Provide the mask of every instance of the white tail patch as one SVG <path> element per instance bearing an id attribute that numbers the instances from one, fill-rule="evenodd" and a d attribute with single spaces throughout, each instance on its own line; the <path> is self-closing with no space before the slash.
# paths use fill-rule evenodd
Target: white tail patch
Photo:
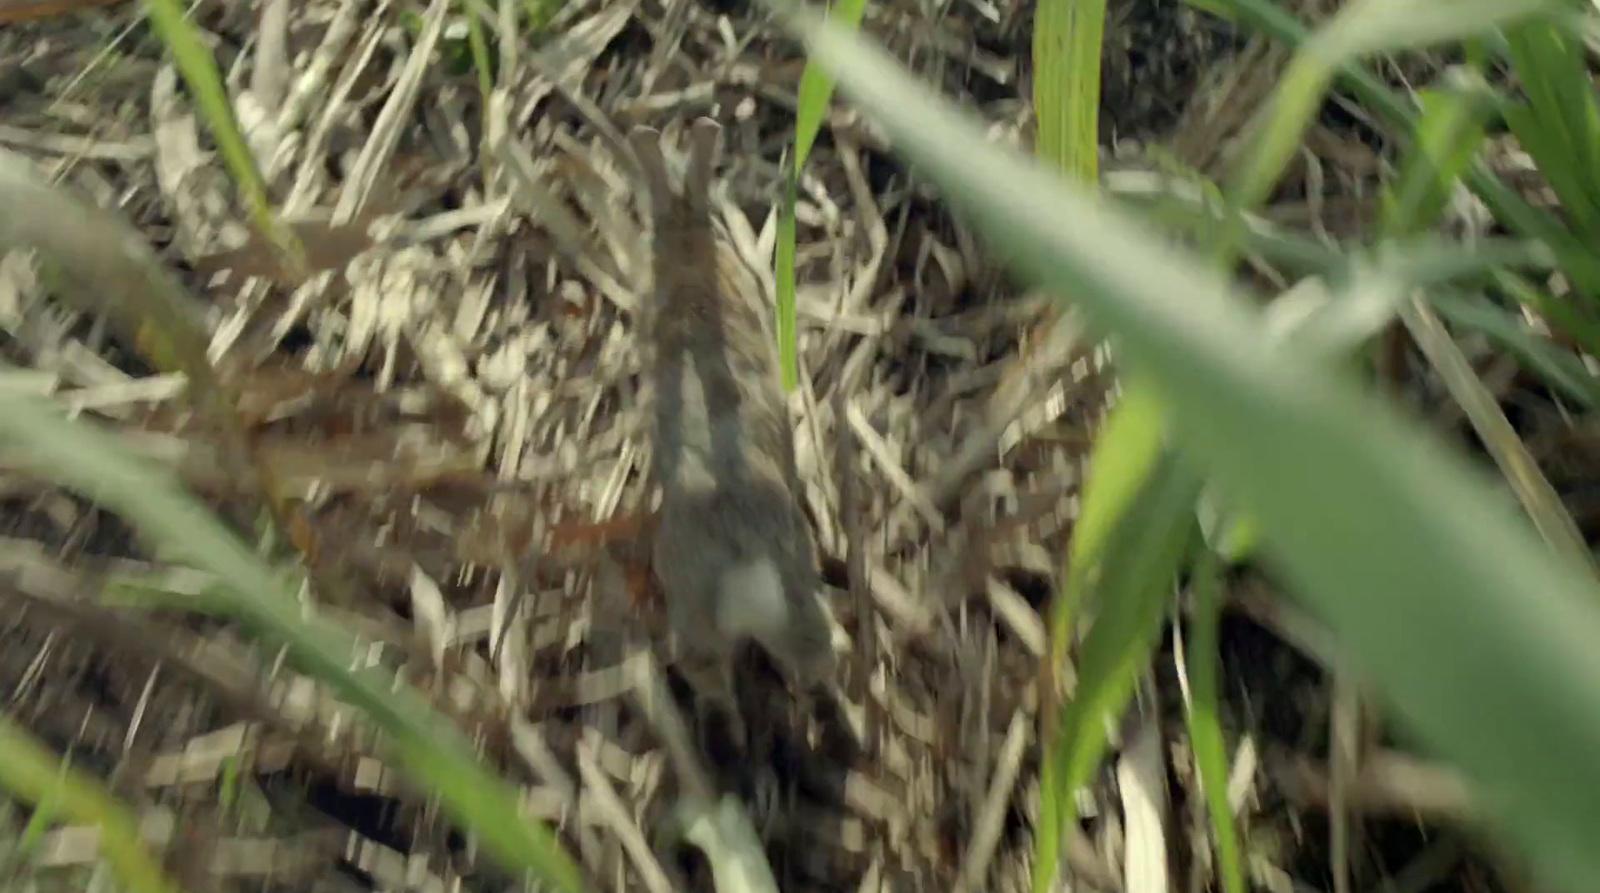
<path id="1" fill-rule="evenodd" d="M 723 634 L 731 637 L 750 636 L 759 638 L 781 633 L 789 624 L 789 610 L 780 575 L 775 563 L 766 557 L 728 570 L 722 577 L 716 613 L 716 623 Z"/>

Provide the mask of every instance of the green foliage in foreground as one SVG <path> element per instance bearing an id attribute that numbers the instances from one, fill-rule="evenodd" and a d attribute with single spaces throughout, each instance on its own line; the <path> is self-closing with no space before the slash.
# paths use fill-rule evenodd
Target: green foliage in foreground
<path id="1" fill-rule="evenodd" d="M 1054 294 L 1074 297 L 1115 338 L 1128 370 L 1161 395 L 1179 453 L 1258 520 L 1263 555 L 1328 622 L 1416 737 L 1467 771 L 1501 828 L 1532 856 L 1548 881 L 1572 889 L 1587 889 L 1600 874 L 1600 852 L 1591 845 L 1600 828 L 1593 795 L 1600 783 L 1600 647 L 1600 590 L 1584 566 L 1545 545 L 1481 470 L 1364 388 L 1340 359 L 1286 340 L 1211 267 L 1148 236 L 1137 223 L 1084 190 L 985 140 L 981 124 L 938 99 L 869 43 L 781 0 L 769 0 L 851 98 L 887 130 L 897 149 L 938 184 L 1012 268 Z M 1239 195 L 1249 196 L 1261 180 L 1247 177 Z"/>
<path id="2" fill-rule="evenodd" d="M 793 153 L 785 186 L 775 249 L 776 327 L 782 388 L 787 394 L 798 386 L 798 350 L 795 207 L 798 197 L 799 182 L 807 159 L 826 115 L 834 90 L 833 80 L 825 70 L 809 62 L 803 71 L 798 91 Z M 865 9 L 865 0 L 837 0 L 829 13 L 834 20 L 852 29 L 858 28 Z"/>
<path id="3" fill-rule="evenodd" d="M 409 688 L 395 688 L 386 674 L 350 668 L 356 642 L 332 624 L 307 618 L 286 577 L 275 571 L 160 470 L 126 453 L 112 437 L 87 424 L 69 421 L 51 401 L 0 388 L 0 442 L 16 450 L 16 459 L 27 467 L 83 493 L 125 517 L 169 555 L 217 575 L 210 609 L 238 620 L 252 634 L 283 649 L 295 666 L 314 676 L 373 719 L 388 734 L 387 747 L 397 757 L 401 769 L 437 795 L 448 813 L 477 836 L 484 849 L 504 868 L 534 872 L 567 893 L 584 890 L 580 874 L 546 828 L 521 815 L 513 790 L 480 767 L 467 741 Z"/>
<path id="4" fill-rule="evenodd" d="M 387 733 L 387 744 L 403 772 L 439 797 L 446 812 L 476 836 L 485 850 L 504 868 L 535 873 L 559 889 L 575 893 L 584 887 L 578 870 L 546 828 L 522 816 L 513 790 L 479 766 L 469 743 L 410 689 L 394 687 L 387 675 L 351 669 L 355 639 L 333 625 L 309 619 L 293 594 L 292 581 L 271 566 L 161 470 L 127 454 L 115 438 L 89 424 L 66 420 L 56 403 L 0 387 L 0 446 L 13 448 L 13 462 L 85 494 L 126 518 L 164 554 L 214 574 L 218 582 L 200 608 L 229 616 L 262 641 L 284 649 L 290 660 L 362 711 Z M 44 185 L 22 160 L 0 151 L 0 204 L 24 196 L 35 212 L 26 223 L 0 216 L 0 250 L 36 247 L 48 262 L 77 268 L 76 284 L 104 285 L 100 300 L 116 301 L 125 289 L 150 291 L 107 309 L 124 319 L 144 315 L 143 323 L 168 336 L 194 337 L 183 322 L 184 295 L 154 257 L 113 215 Z M 203 375 L 190 379 L 193 387 L 208 379 Z"/>
<path id="5" fill-rule="evenodd" d="M 179 888 L 143 846 L 134 816 L 98 781 L 60 763 L 49 749 L 9 719 L 0 714 L 0 787 L 35 807 L 34 816 L 66 820 L 98 828 L 98 849 L 123 886 L 132 893 L 178 893 Z M 30 831 L 39 829 L 40 823 L 30 821 Z"/>

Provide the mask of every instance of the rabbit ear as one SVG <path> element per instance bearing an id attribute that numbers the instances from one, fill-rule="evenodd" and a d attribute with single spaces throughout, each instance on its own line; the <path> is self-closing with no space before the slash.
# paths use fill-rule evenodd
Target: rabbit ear
<path id="1" fill-rule="evenodd" d="M 630 131 L 629 140 L 652 200 L 654 214 L 662 214 L 673 200 L 671 181 L 660 146 L 661 138 L 660 132 L 650 127 L 638 126 Z"/>
<path id="2" fill-rule="evenodd" d="M 690 130 L 690 149 L 685 182 L 685 193 L 690 201 L 702 207 L 709 203 L 710 189 L 714 168 L 718 158 L 722 128 L 718 123 L 706 116 L 694 120 Z"/>

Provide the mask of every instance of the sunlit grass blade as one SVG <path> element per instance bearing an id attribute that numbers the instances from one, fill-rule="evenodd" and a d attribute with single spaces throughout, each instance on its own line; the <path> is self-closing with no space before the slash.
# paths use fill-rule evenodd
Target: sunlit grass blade
<path id="1" fill-rule="evenodd" d="M 1035 152 L 1042 160 L 1083 184 L 1098 183 L 1098 120 L 1101 48 L 1105 13 L 1105 0 L 1042 0 L 1036 13 L 1033 32 L 1034 104 L 1037 129 Z M 1068 637 L 1077 599 L 1083 591 L 1105 541 L 1122 518 L 1159 453 L 1160 421 L 1159 402 L 1152 395 L 1134 393 L 1111 413 L 1091 458 L 1092 475 L 1084 513 L 1075 527 L 1065 572 L 1059 575 L 1052 613 L 1053 644 L 1050 671 L 1067 661 Z M 1104 447 L 1108 439 L 1116 446 Z"/>
<path id="2" fill-rule="evenodd" d="M 795 148 L 792 170 L 796 172 L 802 170 L 821 127 L 834 92 L 834 79 L 824 70 L 809 63 L 803 71 L 798 91 L 795 130 Z M 829 7 L 829 19 L 853 31 L 857 29 L 864 14 L 865 0 L 835 0 Z"/>
<path id="3" fill-rule="evenodd" d="M 185 15 L 184 5 L 177 0 L 145 0 L 145 7 L 153 27 L 168 49 L 216 143 L 224 163 L 257 229 L 279 248 L 292 270 L 301 275 L 305 269 L 304 251 L 293 232 L 279 224 L 273 212 L 265 183 L 248 143 L 240 130 L 214 59 Z"/>
<path id="4" fill-rule="evenodd" d="M 521 814 L 516 796 L 479 766 L 467 741 L 413 692 L 382 675 L 350 669 L 355 641 L 326 620 L 308 619 L 289 589 L 289 582 L 180 489 L 167 474 L 126 453 L 116 439 L 86 423 L 69 422 L 51 402 L 18 392 L 0 390 L 0 441 L 14 448 L 13 461 L 86 495 L 123 516 L 163 551 L 215 575 L 222 584 L 214 590 L 223 610 L 253 634 L 284 649 L 290 660 L 371 717 L 388 735 L 387 744 L 398 757 L 401 769 L 438 796 L 447 814 L 477 835 L 480 845 L 504 868 L 534 872 L 566 893 L 577 893 L 584 888 L 579 872 L 547 829 Z"/>
<path id="5" fill-rule="evenodd" d="M 802 74 L 798 91 L 793 154 L 785 188 L 783 205 L 780 212 L 775 252 L 776 324 L 782 387 L 787 394 L 798 386 L 798 351 L 795 204 L 798 197 L 798 182 L 827 111 L 834 91 L 834 83 L 828 72 L 808 63 Z M 830 17 L 853 30 L 858 28 L 865 9 L 865 0 L 837 0 L 830 8 Z"/>
<path id="6" fill-rule="evenodd" d="M 1054 679 L 1067 665 L 1077 623 L 1085 612 L 1098 615 L 1099 598 L 1085 606 L 1089 593 L 1102 593 L 1106 560 L 1160 561 L 1156 555 L 1107 557 L 1107 543 L 1129 541 L 1137 532 L 1131 526 L 1143 522 L 1157 532 L 1185 522 L 1189 506 L 1168 506 L 1173 516 L 1156 520 L 1129 513 L 1163 460 L 1161 400 L 1137 382 L 1130 382 L 1096 440 L 1082 512 L 1075 527 L 1064 572 L 1057 575 L 1056 596 L 1050 608 L 1050 649 L 1043 676 L 1049 683 L 1044 711 L 1043 746 L 1047 755 L 1041 779 L 1043 819 L 1035 842 L 1035 889 L 1040 892 L 1053 886 L 1057 852 L 1075 819 L 1075 794 L 1104 754 L 1107 724 L 1095 721 L 1121 710 L 1138 671 L 1148 659 L 1152 618 L 1130 629 L 1110 619 L 1096 620 L 1085 648 L 1093 647 L 1093 662 L 1079 667 L 1078 689 L 1064 705 Z M 1103 32 L 1106 7 L 1104 0 L 1042 0 L 1036 12 L 1033 37 L 1034 103 L 1037 131 L 1035 152 L 1043 161 L 1079 183 L 1098 186 L 1098 119 Z M 1130 585 L 1141 591 L 1112 590 L 1105 598 L 1116 601 L 1114 612 L 1160 604 L 1158 582 L 1171 579 L 1176 566 L 1145 565 L 1148 577 Z M 1149 605 L 1133 597 L 1152 590 L 1158 594 Z"/>
<path id="7" fill-rule="evenodd" d="M 132 893 L 180 893 L 180 889 L 146 849 L 139 835 L 137 820 L 98 781 L 61 762 L 42 744 L 4 715 L 0 713 L 0 786 L 24 802 L 41 806 L 40 812 L 99 829 L 98 853 L 107 860 L 121 886 Z"/>
<path id="8" fill-rule="evenodd" d="M 1080 513 L 1061 569 L 1056 578 L 1056 596 L 1050 606 L 1050 650 L 1043 677 L 1048 682 L 1044 713 L 1045 748 L 1049 750 L 1062 745 L 1053 738 L 1060 726 L 1056 719 L 1057 699 L 1064 695 L 1056 679 L 1062 668 L 1067 666 L 1075 629 L 1083 616 L 1085 599 L 1099 578 L 1108 545 L 1129 524 L 1131 509 L 1162 460 L 1162 408 L 1158 397 L 1148 388 L 1131 388 L 1109 415 L 1091 451 Z M 1066 803 L 1074 795 L 1071 789 L 1055 789 L 1049 782 L 1066 780 L 1051 776 L 1044 787 L 1047 804 Z M 1053 858 L 1053 850 L 1061 841 L 1050 834 L 1041 834 L 1036 844 L 1040 859 Z"/>
<path id="9" fill-rule="evenodd" d="M 1083 594 L 1101 561 L 1107 544 L 1129 512 L 1145 482 L 1158 467 L 1161 450 L 1163 408 L 1158 395 L 1147 389 L 1132 389 L 1124 394 L 1097 436 L 1089 458 L 1089 472 L 1064 567 L 1058 579 L 1060 595 L 1052 606 L 1053 638 L 1057 649 L 1065 649 L 1077 611 L 1077 599 Z M 1057 662 L 1066 658 L 1064 652 L 1055 656 Z"/>
<path id="10" fill-rule="evenodd" d="M 1187 713 L 1191 744 L 1212 830 L 1218 873 L 1224 893 L 1247 893 L 1239 832 L 1227 796 L 1229 764 L 1219 716 L 1220 693 L 1218 679 L 1220 672 L 1220 646 L 1218 630 L 1222 604 L 1219 572 L 1215 557 L 1208 548 L 1192 549 L 1191 585 L 1194 596 L 1192 632 L 1186 651 L 1190 698 Z"/>
<path id="11" fill-rule="evenodd" d="M 1041 803 L 1033 881 L 1034 893 L 1055 889 L 1058 851 L 1077 819 L 1076 791 L 1088 782 L 1106 751 L 1106 725 L 1121 716 L 1140 674 L 1148 667 L 1172 590 L 1173 574 L 1194 531 L 1193 508 L 1200 484 L 1173 452 L 1161 453 L 1153 470 L 1140 478 L 1140 487 L 1103 546 L 1094 576 L 1082 598 L 1086 620 L 1093 617 L 1079 653 L 1077 687 L 1051 723 L 1041 770 Z"/>
<path id="12" fill-rule="evenodd" d="M 1167 403 L 1175 445 L 1261 522 L 1264 557 L 1293 589 L 1323 615 L 1365 675 L 1370 675 L 1416 741 L 1460 765 L 1498 817 L 1499 828 L 1534 857 L 1546 881 L 1579 890 L 1600 875 L 1600 850 L 1594 847 L 1593 793 L 1600 785 L 1600 649 L 1600 606 L 1588 571 L 1547 547 L 1480 470 L 1380 399 L 1359 389 L 1354 375 L 1321 357 L 1301 354 L 1267 337 L 1258 313 L 1234 297 L 1223 278 L 1187 253 L 1164 247 L 1084 189 L 985 139 L 982 122 L 931 95 L 882 51 L 782 0 L 768 0 L 848 95 L 984 237 L 993 254 L 1031 284 L 1080 301 L 1116 340 L 1125 367 L 1150 379 Z"/>
<path id="13" fill-rule="evenodd" d="M 1098 175 L 1098 116 L 1103 35 L 1106 0 L 1041 0 L 1035 17 L 1033 41 L 1034 81 L 1034 105 L 1037 124 L 1036 155 L 1083 182 L 1095 182 Z"/>

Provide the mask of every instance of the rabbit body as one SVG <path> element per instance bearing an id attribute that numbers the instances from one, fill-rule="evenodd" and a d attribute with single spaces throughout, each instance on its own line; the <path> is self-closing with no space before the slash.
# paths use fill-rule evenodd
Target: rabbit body
<path id="1" fill-rule="evenodd" d="M 718 240 L 710 215 L 709 180 L 719 131 L 713 122 L 703 118 L 691 125 L 691 154 L 682 194 L 671 189 L 655 131 L 635 129 L 632 142 L 650 187 L 654 228 L 654 301 L 643 302 L 641 320 L 653 434 L 652 475 L 663 491 L 652 562 L 666 599 L 668 619 L 680 650 L 680 666 L 700 690 L 737 714 L 731 691 L 731 659 L 745 639 L 758 641 L 795 683 L 805 686 L 820 680 L 832 667 L 831 625 L 815 597 L 821 583 L 811 531 L 796 496 L 800 489 L 786 407 L 779 385 L 775 339 L 760 288 L 735 252 Z"/>

